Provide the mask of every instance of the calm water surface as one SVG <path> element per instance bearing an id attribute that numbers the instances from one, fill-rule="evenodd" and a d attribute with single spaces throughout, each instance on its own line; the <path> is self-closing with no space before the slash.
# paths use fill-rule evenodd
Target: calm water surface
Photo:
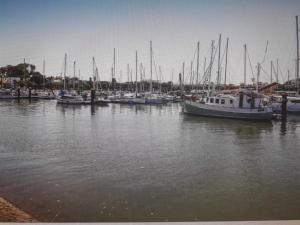
<path id="1" fill-rule="evenodd" d="M 42 221 L 158 221 L 233 220 L 292 219 L 300 219 L 300 117 L 292 117 L 285 125 L 278 121 L 260 123 L 188 116 L 181 113 L 181 106 L 173 103 L 163 107 L 112 105 L 108 107 L 72 106 L 60 106 L 54 101 L 44 101 L 15 103 L 2 101 L 0 105 L 0 194 Z"/>

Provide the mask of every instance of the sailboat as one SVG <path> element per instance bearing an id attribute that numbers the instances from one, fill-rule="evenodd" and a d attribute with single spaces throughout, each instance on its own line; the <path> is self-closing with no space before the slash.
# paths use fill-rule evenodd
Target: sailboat
<path id="1" fill-rule="evenodd" d="M 296 96 L 287 96 L 287 112 L 290 113 L 296 114 L 300 114 L 300 99 L 299 76 L 299 31 L 298 20 L 298 16 L 296 16 L 296 45 L 297 43 L 296 49 L 297 53 L 295 62 L 296 64 L 296 75 L 295 80 L 296 92 Z M 282 109 L 281 107 L 282 103 L 282 96 L 271 96 L 270 99 L 272 108 L 275 113 L 281 113 Z M 271 68 L 272 70 L 272 66 L 271 64 Z"/>
<path id="2" fill-rule="evenodd" d="M 146 101 L 144 102 L 147 104 L 163 104 L 163 99 L 158 94 L 154 94 L 153 92 L 152 75 L 152 66 L 153 54 L 152 45 L 152 41 L 150 41 L 150 77 L 150 92 L 145 94 Z"/>
<path id="3" fill-rule="evenodd" d="M 78 93 L 72 92 L 68 92 L 66 89 L 66 68 L 67 58 L 67 54 L 65 54 L 64 67 L 64 72 L 63 91 L 62 89 L 56 99 L 58 104 L 70 104 L 74 105 L 85 104 L 86 102 L 81 95 L 76 94 Z"/>

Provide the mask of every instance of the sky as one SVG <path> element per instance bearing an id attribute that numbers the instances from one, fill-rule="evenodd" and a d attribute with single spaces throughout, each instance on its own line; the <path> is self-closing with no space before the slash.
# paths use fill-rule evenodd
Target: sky
<path id="1" fill-rule="evenodd" d="M 212 39 L 217 44 L 220 33 L 222 38 L 221 47 L 221 78 L 224 83 L 226 37 L 229 38 L 227 82 L 238 84 L 243 81 L 244 73 L 244 44 L 247 45 L 251 66 L 247 58 L 247 83 L 252 83 L 251 79 L 257 74 L 256 63 L 262 63 L 262 71 L 259 80 L 270 82 L 270 60 L 279 61 L 279 82 L 288 80 L 287 71 L 290 70 L 290 77 L 295 78 L 296 38 L 295 16 L 300 14 L 300 0 L 217 0 L 213 1 L 207 0 L 150 0 L 146 1 L 134 0 L 25 0 L 0 0 L 0 66 L 12 65 L 22 63 L 24 58 L 29 63 L 36 65 L 38 71 L 42 71 L 43 59 L 46 63 L 46 76 L 59 75 L 63 72 L 64 54 L 67 53 L 67 74 L 73 77 L 73 62 L 77 61 L 75 73 L 77 77 L 80 69 L 81 78 L 86 79 L 92 76 L 92 57 L 95 57 L 96 64 L 99 70 L 100 80 L 110 80 L 113 61 L 113 49 L 116 48 L 116 77 L 118 81 L 127 81 L 127 64 L 129 64 L 135 79 L 135 50 L 138 54 L 138 64 L 142 63 L 145 68 L 146 78 L 150 79 L 150 52 L 149 41 L 153 41 L 153 51 L 157 74 L 154 67 L 153 79 L 157 79 L 158 69 L 161 65 L 162 80 L 178 82 L 178 74 L 182 72 L 183 62 L 185 63 L 185 84 L 190 82 L 191 61 L 193 61 L 192 71 L 196 71 L 196 60 L 195 53 L 198 41 L 200 42 L 199 63 L 199 76 L 203 75 L 205 56 L 209 60 Z M 215 80 L 217 68 L 217 62 L 215 59 L 211 80 Z M 264 52 L 268 41 L 267 53 Z"/>

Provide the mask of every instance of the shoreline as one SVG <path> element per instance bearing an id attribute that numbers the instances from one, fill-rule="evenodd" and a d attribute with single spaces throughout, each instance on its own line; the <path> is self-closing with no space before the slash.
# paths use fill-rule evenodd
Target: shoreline
<path id="1" fill-rule="evenodd" d="M 0 197 L 0 222 L 39 222 L 38 220 L 33 217 L 15 206 L 11 203 L 4 199 L 5 198 Z"/>

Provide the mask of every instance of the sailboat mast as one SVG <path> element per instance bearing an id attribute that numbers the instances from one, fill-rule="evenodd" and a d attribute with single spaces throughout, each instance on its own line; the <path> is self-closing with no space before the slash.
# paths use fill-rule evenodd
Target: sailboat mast
<path id="1" fill-rule="evenodd" d="M 64 91 L 66 88 L 66 70 L 67 58 L 67 54 L 65 53 L 64 67 L 64 84 L 63 82 L 64 86 Z"/>
<path id="2" fill-rule="evenodd" d="M 246 60 L 247 48 L 246 44 L 244 44 L 244 85 L 246 88 Z"/>
<path id="3" fill-rule="evenodd" d="M 138 75 L 136 74 L 138 74 L 137 69 L 137 63 L 138 59 L 137 50 L 135 55 L 136 57 L 135 56 L 136 61 L 135 59 L 136 63 L 136 67 L 135 65 L 136 69 L 135 67 L 136 79 L 136 85 L 135 90 L 136 96 L 137 98 L 138 88 L 138 84 L 137 79 Z"/>
<path id="4" fill-rule="evenodd" d="M 129 70 L 129 64 L 127 64 L 127 74 L 128 84 L 128 88 L 127 86 L 128 90 L 129 92 L 130 87 L 130 83 Z"/>
<path id="5" fill-rule="evenodd" d="M 298 93 L 299 85 L 299 33 L 298 20 L 298 16 L 296 16 L 296 32 L 297 48 L 297 52 L 296 67 L 296 89 Z"/>
<path id="6" fill-rule="evenodd" d="M 270 80 L 272 85 L 273 81 L 273 62 L 271 59 L 271 73 L 270 71 L 271 80 Z"/>
<path id="7" fill-rule="evenodd" d="M 259 82 L 260 68 L 260 63 L 258 63 L 258 67 L 257 76 L 256 91 L 258 94 L 259 89 L 258 84 L 259 86 Z"/>
<path id="8" fill-rule="evenodd" d="M 221 80 L 220 74 L 221 76 L 220 69 L 221 65 L 220 64 L 221 47 L 221 33 L 219 36 L 218 52 L 218 68 L 217 83 L 217 88 L 220 84 L 220 78 Z"/>
<path id="9" fill-rule="evenodd" d="M 98 67 L 96 67 L 95 72 L 95 76 L 96 80 L 95 78 L 96 85 L 95 83 L 97 93 L 98 91 Z"/>
<path id="10" fill-rule="evenodd" d="M 200 43 L 198 40 L 197 45 L 197 62 L 196 77 L 196 90 L 200 89 L 199 88 L 198 86 L 199 84 L 199 49 Z"/>
<path id="11" fill-rule="evenodd" d="M 191 61 L 190 68 L 190 80 L 191 90 L 193 90 L 193 61 Z"/>
<path id="12" fill-rule="evenodd" d="M 26 68 L 25 57 L 23 63 L 24 67 L 23 65 L 24 69 L 23 67 L 24 71 L 23 72 L 24 74 L 24 86 L 25 88 L 26 76 Z"/>
<path id="13" fill-rule="evenodd" d="M 279 73 L 278 75 L 279 71 L 279 64 L 278 59 L 277 57 L 276 64 L 277 62 L 276 75 L 276 80 L 277 84 L 279 81 L 278 77 Z"/>
<path id="14" fill-rule="evenodd" d="M 225 88 L 227 80 L 227 71 L 228 57 L 228 46 L 229 38 L 227 38 L 226 43 L 226 51 L 225 66 L 225 72 L 224 77 L 225 75 L 224 82 L 224 88 Z"/>
<path id="15" fill-rule="evenodd" d="M 212 40 L 211 49 L 210 66 L 209 64 L 209 78 L 208 91 L 210 92 L 211 77 L 212 71 L 213 58 L 214 48 L 214 40 Z M 210 93 L 209 94 L 210 96 Z"/>
<path id="16" fill-rule="evenodd" d="M 185 78 L 184 80 L 185 74 L 184 75 L 185 69 L 185 62 L 183 62 L 182 69 L 182 83 L 184 86 L 184 82 Z"/>
<path id="17" fill-rule="evenodd" d="M 92 77 L 93 81 L 93 89 L 95 89 L 95 61 L 94 56 L 92 60 L 93 60 L 93 79 Z"/>
<path id="18" fill-rule="evenodd" d="M 143 92 L 144 91 L 143 82 L 143 65 L 144 64 L 140 63 L 140 91 Z"/>
<path id="19" fill-rule="evenodd" d="M 73 80 L 73 90 L 75 90 L 75 73 L 76 65 L 76 61 L 74 61 L 74 67 Z"/>
<path id="20" fill-rule="evenodd" d="M 43 60 L 43 90 L 45 90 L 45 60 Z"/>
<path id="21" fill-rule="evenodd" d="M 152 95 L 152 88 L 153 90 L 152 83 L 152 53 L 153 55 L 152 50 L 152 41 L 150 41 L 150 92 Z"/>

